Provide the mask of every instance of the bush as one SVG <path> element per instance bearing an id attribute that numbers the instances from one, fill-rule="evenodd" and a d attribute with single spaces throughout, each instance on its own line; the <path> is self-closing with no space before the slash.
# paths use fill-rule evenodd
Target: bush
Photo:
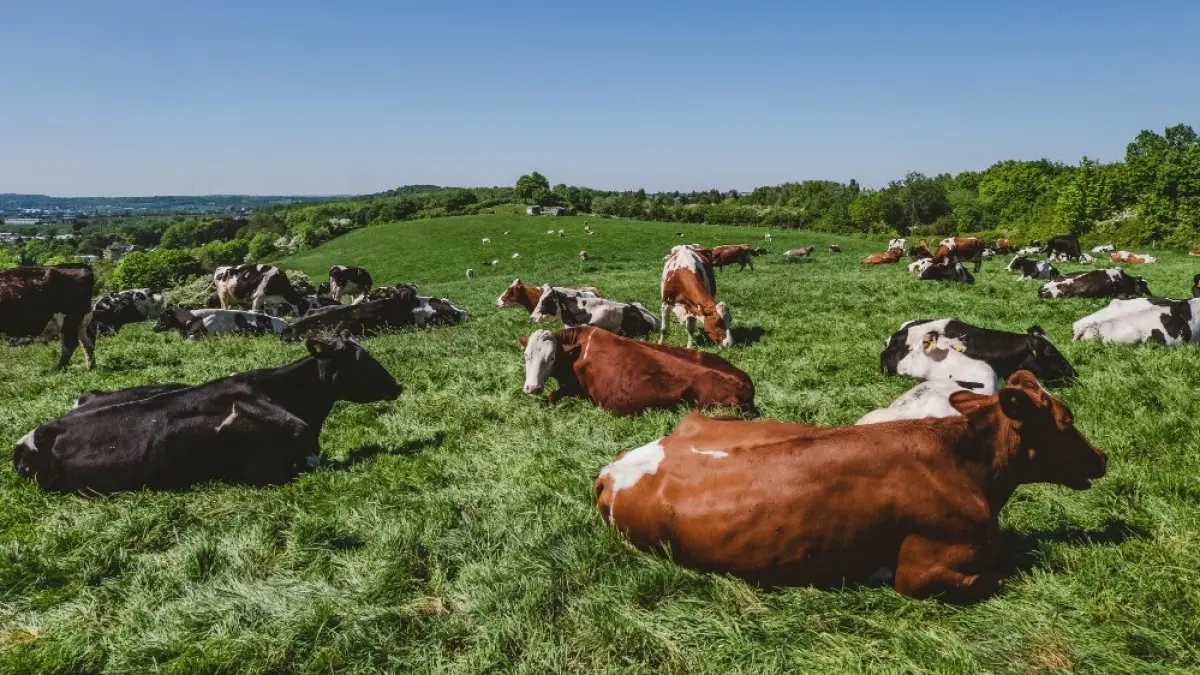
<path id="1" fill-rule="evenodd" d="M 260 262 L 265 259 L 275 255 L 277 251 L 275 244 L 277 236 L 269 231 L 259 231 L 249 242 L 246 256 L 246 260 L 254 262 Z"/>
<path id="2" fill-rule="evenodd" d="M 173 305 L 186 308 L 203 308 L 216 303 L 216 297 L 215 286 L 211 277 L 204 275 L 169 289 L 163 293 L 165 305 Z"/>
<path id="3" fill-rule="evenodd" d="M 159 249 L 152 252 L 131 252 L 122 259 L 113 272 L 112 279 L 113 287 L 123 289 L 145 287 L 156 289 L 170 288 L 204 273 L 202 265 L 192 254 L 182 251 L 166 249 Z"/>
<path id="4" fill-rule="evenodd" d="M 214 269 L 221 266 L 241 264 L 245 259 L 249 244 L 243 240 L 233 240 L 228 242 L 214 241 L 193 250 L 192 253 L 205 269 Z"/>
<path id="5" fill-rule="evenodd" d="M 284 270 L 285 275 L 295 290 L 302 295 L 308 295 L 316 293 L 316 289 L 309 276 L 304 272 L 297 270 Z"/>

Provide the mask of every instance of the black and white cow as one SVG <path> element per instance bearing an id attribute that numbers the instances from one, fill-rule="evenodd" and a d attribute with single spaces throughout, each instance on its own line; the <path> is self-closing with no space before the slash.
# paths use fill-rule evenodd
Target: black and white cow
<path id="1" fill-rule="evenodd" d="M 410 286 L 399 286 L 375 300 L 365 300 L 353 305 L 341 305 L 323 308 L 299 319 L 281 333 L 281 338 L 287 342 L 305 337 L 331 333 L 347 332 L 354 336 L 368 335 L 384 330 L 404 327 L 416 324 L 415 311 L 422 307 L 414 288 Z"/>
<path id="2" fill-rule="evenodd" d="M 1103 253 L 1110 253 L 1116 250 L 1114 244 L 1105 244 L 1103 245 L 1099 245 L 1092 248 L 1091 252 L 1096 254 Z"/>
<path id="3" fill-rule="evenodd" d="M 125 290 L 104 295 L 97 299 L 94 305 L 91 325 L 95 333 L 116 333 L 124 325 L 141 322 L 159 316 L 164 308 L 163 296 L 148 288 Z"/>
<path id="4" fill-rule="evenodd" d="M 218 267 L 214 273 L 214 281 L 221 309 L 228 309 L 248 306 L 252 311 L 261 312 L 268 307 L 277 310 L 281 305 L 287 307 L 297 316 L 302 314 L 301 304 L 302 300 L 301 294 L 295 289 L 282 271 L 272 265 L 246 265 Z"/>
<path id="5" fill-rule="evenodd" d="M 917 276 L 917 280 L 951 281 L 969 284 L 973 284 L 975 279 L 962 263 L 949 262 L 932 263 L 924 267 Z"/>
<path id="6" fill-rule="evenodd" d="M 1132 344 L 1151 342 L 1172 346 L 1200 340 L 1200 297 L 1189 300 L 1163 298 L 1139 298 L 1124 300 L 1114 300 L 1106 307 L 1073 323 L 1073 335 L 1075 340 L 1098 340 L 1105 342 Z"/>
<path id="7" fill-rule="evenodd" d="M 997 379 L 1006 379 L 1014 372 L 1024 369 L 1035 373 L 1042 382 L 1053 383 L 1069 381 L 1078 377 L 1075 369 L 1048 339 L 1041 327 L 1031 326 L 1025 334 L 978 327 L 953 319 L 907 321 L 886 342 L 880 357 L 880 368 L 884 373 L 905 375 L 923 380 L 952 380 L 980 383 L 979 393 L 994 393 Z"/>
<path id="8" fill-rule="evenodd" d="M 89 368 L 95 368 L 94 344 L 89 327 L 92 316 L 92 297 L 95 281 L 93 270 L 85 265 L 70 264 L 44 267 L 19 267 L 0 271 L 0 333 L 18 339 L 39 336 L 52 321 L 59 327 L 62 345 L 58 368 L 65 369 L 78 345 L 82 342 Z"/>
<path id="9" fill-rule="evenodd" d="M 1079 240 L 1076 235 L 1062 235 L 1052 237 L 1046 241 L 1045 252 L 1050 259 L 1061 259 L 1071 261 L 1080 261 L 1082 256 Z"/>
<path id="10" fill-rule="evenodd" d="M 373 283 L 372 277 L 366 269 L 359 267 L 349 267 L 341 265 L 335 265 L 329 271 L 329 295 L 340 303 L 342 295 L 360 296 L 371 290 Z"/>
<path id="11" fill-rule="evenodd" d="M 1074 297 L 1096 298 L 1109 297 L 1135 297 L 1152 295 L 1144 278 L 1126 273 L 1122 268 L 1117 267 L 1103 270 L 1095 270 L 1065 274 L 1041 286 L 1038 292 L 1040 298 Z"/>
<path id="12" fill-rule="evenodd" d="M 236 310 L 222 310 L 212 309 L 188 310 L 177 307 L 169 307 L 161 313 L 157 322 L 153 328 L 155 332 L 177 330 L 183 338 L 192 338 L 204 335 L 231 334 L 261 335 L 282 333 L 289 325 L 285 320 L 261 313 Z"/>
<path id="13" fill-rule="evenodd" d="M 545 285 L 538 303 L 530 315 L 530 321 L 538 322 L 558 317 L 565 326 L 592 325 L 628 337 L 642 337 L 660 329 L 659 319 L 639 303 L 624 303 L 602 298 L 589 298 L 561 293 L 549 285 Z"/>
<path id="14" fill-rule="evenodd" d="M 104 493 L 142 488 L 177 489 L 208 481 L 223 480 L 256 485 L 281 484 L 316 466 L 320 459 L 319 432 L 336 401 L 369 402 L 395 399 L 402 393 L 402 385 L 362 347 L 348 338 L 329 341 L 309 340 L 309 356 L 285 366 L 241 373 L 194 386 L 162 385 L 125 392 L 92 392 L 89 401 L 63 416 L 45 422 L 16 442 L 13 460 L 18 475 L 37 480 L 42 489 L 65 492 L 86 490 Z"/>
<path id="15" fill-rule="evenodd" d="M 1006 269 L 1011 272 L 1022 272 L 1019 281 L 1042 279 L 1056 279 L 1062 274 L 1048 262 L 1033 260 L 1025 256 L 1017 255 L 1011 260 Z"/>

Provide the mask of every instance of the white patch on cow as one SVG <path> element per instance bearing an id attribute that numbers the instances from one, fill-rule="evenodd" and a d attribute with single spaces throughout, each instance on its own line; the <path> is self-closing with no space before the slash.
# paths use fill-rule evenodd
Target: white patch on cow
<path id="1" fill-rule="evenodd" d="M 889 250 L 893 249 L 897 249 L 903 252 L 907 250 L 907 238 L 894 238 L 889 240 L 888 247 Z"/>
<path id="2" fill-rule="evenodd" d="M 953 417 L 961 414 L 948 402 L 950 395 L 958 391 L 973 391 L 960 385 L 955 380 L 933 380 L 920 383 L 903 394 L 887 407 L 869 412 L 857 421 L 855 425 L 873 424 L 905 419 L 911 419 Z"/>
<path id="3" fill-rule="evenodd" d="M 997 375 L 986 362 L 968 357 L 962 352 L 963 346 L 961 341 L 944 337 L 945 329 L 951 319 L 941 319 L 912 326 L 908 329 L 906 339 L 907 353 L 897 364 L 897 373 L 921 380 L 953 380 L 982 383 L 985 387 L 974 391 L 987 394 L 996 392 Z M 930 345 L 926 345 L 926 336 L 933 332 L 939 337 Z"/>
<path id="4" fill-rule="evenodd" d="M 932 258 L 925 258 L 909 263 L 908 270 L 913 273 L 919 274 L 925 271 L 928 267 L 932 266 L 933 262 Z"/>
<path id="5" fill-rule="evenodd" d="M 524 388 L 525 392 L 531 394 L 537 393 L 543 389 L 546 381 L 552 372 L 557 353 L 557 342 L 552 333 L 543 329 L 535 332 L 529 336 L 524 353 L 524 357 L 526 364 L 526 374 Z"/>
<path id="6" fill-rule="evenodd" d="M 25 447 L 35 451 L 37 450 L 35 442 L 35 436 L 36 428 L 35 428 L 16 441 L 15 446 L 18 447 Z"/>
<path id="7" fill-rule="evenodd" d="M 1110 268 L 1105 270 L 1106 275 L 1113 281 L 1118 281 L 1124 274 L 1123 268 L 1118 267 Z"/>
<path id="8" fill-rule="evenodd" d="M 428 297 L 418 297 L 418 306 L 412 310 L 414 321 L 417 325 L 424 325 L 431 322 L 436 314 L 436 310 L 430 305 Z"/>
<path id="9" fill-rule="evenodd" d="M 600 473 L 600 477 L 609 477 L 611 493 L 609 500 L 609 522 L 613 525 L 613 514 L 617 497 L 620 491 L 635 486 L 644 476 L 654 475 L 665 456 L 661 438 L 643 446 L 629 451 L 621 457 L 608 465 Z"/>
<path id="10" fill-rule="evenodd" d="M 221 422 L 216 428 L 216 432 L 219 434 L 222 430 L 233 424 L 238 418 L 238 407 L 235 402 L 231 407 L 231 411 Z"/>
<path id="11" fill-rule="evenodd" d="M 1099 245 L 1091 249 L 1091 253 L 1100 253 L 1111 252 L 1115 250 L 1115 246 L 1112 244 L 1106 244 L 1104 245 Z"/>
<path id="12" fill-rule="evenodd" d="M 714 457 L 715 458 L 723 458 L 729 455 L 727 451 L 719 449 L 702 449 L 693 447 L 690 451 L 696 454 Z"/>

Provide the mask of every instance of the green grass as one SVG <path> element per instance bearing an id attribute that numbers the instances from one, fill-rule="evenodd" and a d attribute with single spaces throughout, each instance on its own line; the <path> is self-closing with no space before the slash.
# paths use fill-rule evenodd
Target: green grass
<path id="1" fill-rule="evenodd" d="M 637 552 L 602 524 L 591 501 L 591 479 L 620 452 L 668 432 L 682 413 L 656 413 L 620 420 L 575 399 L 552 408 L 521 392 L 522 362 L 516 337 L 533 329 L 522 310 L 495 308 L 494 299 L 516 275 L 532 282 L 595 284 L 610 298 L 641 301 L 655 310 L 662 259 L 681 229 L 687 242 L 762 244 L 762 230 L 589 219 L 597 235 L 582 235 L 583 219 L 496 215 L 411 222 L 363 229 L 282 263 L 321 277 L 333 263 L 365 265 L 380 283 L 418 281 L 423 292 L 449 296 L 472 313 L 464 326 L 389 335 L 367 341 L 369 349 L 407 385 L 398 402 L 338 406 L 321 438 L 327 455 L 350 466 L 328 467 L 279 488 L 259 489 L 213 484 L 178 493 L 133 493 L 109 497 L 49 495 L 0 468 L 0 670 L 7 672 L 482 672 L 1028 672 L 1036 670 L 1154 672 L 1200 670 L 1200 355 L 1194 345 L 1173 349 L 1071 343 L 1070 324 L 1105 301 L 1036 299 L 1034 283 L 1019 284 L 999 261 L 987 262 L 974 287 L 915 282 L 901 266 L 861 267 L 857 259 L 883 241 L 780 231 L 754 272 L 719 271 L 719 297 L 729 303 L 741 336 L 761 334 L 755 342 L 721 352 L 754 377 L 763 416 L 822 424 L 846 424 L 911 387 L 911 381 L 878 373 L 882 342 L 905 319 L 947 316 L 1014 331 L 1039 323 L 1082 373 L 1080 385 L 1056 391 L 1074 408 L 1081 428 L 1110 456 L 1110 474 L 1085 493 L 1049 486 L 1022 487 L 1002 515 L 1008 564 L 1015 570 L 1000 596 L 967 609 L 903 598 L 889 588 L 763 590 L 734 579 L 685 570 L 661 556 Z M 0 442 L 8 444 L 48 417 L 63 413 L 79 390 L 175 380 L 198 382 L 242 369 L 290 362 L 304 350 L 269 339 L 227 338 L 188 343 L 139 325 L 99 344 L 99 369 L 53 373 L 53 347 L 0 348 Z M 1162 254 L 1160 264 L 1138 267 L 1158 294 L 1186 295 L 1198 264 L 1179 255 Z M 816 244 L 815 259 L 785 265 L 779 255 L 786 247 Z M 842 255 L 825 253 L 830 241 L 841 243 Z"/>

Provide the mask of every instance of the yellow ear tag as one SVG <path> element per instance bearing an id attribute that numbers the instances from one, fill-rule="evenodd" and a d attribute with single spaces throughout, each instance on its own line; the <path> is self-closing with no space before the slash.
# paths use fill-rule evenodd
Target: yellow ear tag
<path id="1" fill-rule="evenodd" d="M 965 353 L 965 345 L 960 342 L 955 342 L 953 345 L 953 349 L 961 353 Z"/>
<path id="2" fill-rule="evenodd" d="M 324 353 L 325 349 L 324 343 L 318 342 L 313 342 L 313 351 L 317 353 Z"/>

